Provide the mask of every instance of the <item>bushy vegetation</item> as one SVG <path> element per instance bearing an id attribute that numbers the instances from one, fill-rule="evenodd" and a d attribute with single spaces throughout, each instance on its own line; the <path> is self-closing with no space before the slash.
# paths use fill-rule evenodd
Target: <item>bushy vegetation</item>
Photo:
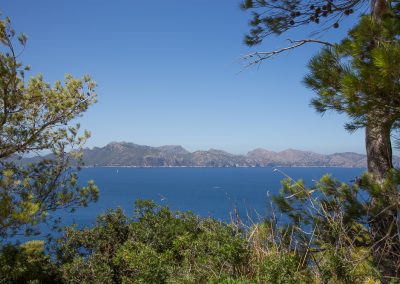
<path id="1" fill-rule="evenodd" d="M 10 246 L 3 247 L 0 258 L 0 273 L 3 283 L 195 283 L 373 283 L 389 282 L 396 283 L 397 278 L 385 278 L 385 270 L 399 270 L 399 256 L 390 254 L 399 243 L 397 237 L 387 238 L 386 244 L 391 247 L 378 263 L 374 252 L 374 232 L 368 222 L 374 218 L 384 216 L 387 212 L 367 202 L 378 185 L 370 181 L 367 174 L 362 180 L 364 184 L 361 188 L 359 182 L 352 185 L 342 184 L 328 176 L 323 177 L 313 188 L 306 188 L 301 181 L 284 180 L 281 195 L 275 198 L 276 206 L 272 207 L 283 215 L 274 214 L 263 222 L 247 226 L 239 220 L 229 225 L 211 218 L 201 218 L 189 212 L 173 211 L 149 201 L 136 201 L 133 216 L 127 216 L 121 209 L 111 210 L 99 216 L 94 227 L 82 229 L 67 226 L 62 236 L 53 242 L 49 249 L 50 256 L 44 253 L 43 242 L 35 241 L 24 244 L 18 247 Z M 390 186 L 398 182 L 400 175 L 396 171 L 384 186 Z M 398 202 L 393 201 L 390 205 L 399 207 Z M 389 225 L 386 233 L 391 236 Z"/>
<path id="2" fill-rule="evenodd" d="M 68 228 L 64 237 L 58 240 L 56 250 L 62 278 L 66 282 L 77 283 L 81 282 L 120 283 L 164 283 L 168 282 L 191 283 L 218 281 L 222 279 L 235 279 L 245 274 L 250 257 L 247 242 L 235 228 L 212 219 L 202 219 L 189 213 L 173 212 L 167 208 L 158 206 L 150 201 L 137 201 L 134 216 L 130 219 L 119 209 L 107 213 L 98 218 L 96 226 L 90 229 L 80 230 Z"/>

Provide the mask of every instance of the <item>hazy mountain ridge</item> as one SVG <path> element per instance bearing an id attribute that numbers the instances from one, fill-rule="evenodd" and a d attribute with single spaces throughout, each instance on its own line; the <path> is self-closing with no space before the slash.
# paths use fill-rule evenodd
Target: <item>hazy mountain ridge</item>
<path id="1" fill-rule="evenodd" d="M 279 152 L 270 151 L 260 148 L 254 150 L 249 152 L 245 155 L 235 155 L 221 150 L 211 149 L 207 151 L 200 151 L 190 152 L 178 145 L 170 145 L 154 147 L 124 142 L 113 142 L 103 147 L 97 147 L 90 149 L 84 149 L 84 158 L 85 166 L 105 166 L 138 167 L 256 167 L 279 166 L 287 166 L 310 167 L 316 166 L 323 167 L 366 167 L 366 155 L 359 154 L 350 152 L 325 155 L 307 151 L 303 151 L 291 149 Z M 400 158 L 394 156 L 394 162 L 396 166 L 400 165 Z"/>

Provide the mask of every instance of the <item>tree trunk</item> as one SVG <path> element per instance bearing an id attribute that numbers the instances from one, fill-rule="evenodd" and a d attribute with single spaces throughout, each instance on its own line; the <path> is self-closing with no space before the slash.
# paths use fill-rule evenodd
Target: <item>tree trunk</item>
<path id="1" fill-rule="evenodd" d="M 384 179 L 386 173 L 393 168 L 392 157 L 392 149 L 390 137 L 390 133 L 393 122 L 384 118 L 381 114 L 375 117 L 373 113 L 371 113 L 371 119 L 366 127 L 366 137 L 365 135 L 367 159 L 368 172 L 373 175 L 375 181 L 381 183 Z M 386 12 L 387 13 L 390 9 L 390 0 L 371 0 L 371 14 L 375 19 L 380 20 Z M 379 121 L 375 122 L 378 117 Z"/>
<path id="2" fill-rule="evenodd" d="M 385 175 L 389 170 L 393 168 L 392 157 L 392 149 L 390 137 L 391 123 L 378 123 L 366 127 L 366 146 L 367 158 L 368 172 L 373 175 L 376 181 L 380 183 L 384 180 Z"/>
<path id="3" fill-rule="evenodd" d="M 392 192 L 389 188 L 382 188 L 381 196 L 372 198 L 371 203 L 371 212 L 370 221 L 373 245 L 373 255 L 375 263 L 379 268 L 382 274 L 381 279 L 381 283 L 389 283 L 391 279 L 398 279 L 400 271 L 400 243 L 397 234 L 400 230 L 398 220 L 398 197 L 397 186 L 395 185 Z M 382 184 L 388 171 L 393 168 L 392 157 L 392 150 L 390 137 L 390 133 L 392 125 L 391 121 L 382 121 L 366 126 L 366 144 L 368 171 L 376 182 Z"/>
<path id="4" fill-rule="evenodd" d="M 378 19 L 382 18 L 382 16 L 390 10 L 390 1 L 388 0 L 371 0 L 371 14 Z"/>

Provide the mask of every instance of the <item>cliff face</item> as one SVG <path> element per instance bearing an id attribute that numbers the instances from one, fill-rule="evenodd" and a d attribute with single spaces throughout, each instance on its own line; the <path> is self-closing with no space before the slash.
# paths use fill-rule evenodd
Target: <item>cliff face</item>
<path id="1" fill-rule="evenodd" d="M 84 160 L 86 166 L 126 166 L 149 167 L 178 167 L 182 166 L 193 167 L 247 167 L 288 166 L 300 166 L 309 167 L 313 166 L 328 167 L 366 167 L 366 156 L 351 152 L 326 155 L 319 154 L 312 152 L 289 149 L 281 152 L 274 152 L 259 148 L 249 152 L 245 155 L 234 155 L 224 151 L 212 149 L 205 151 L 200 151 L 190 152 L 186 150 L 181 146 L 170 145 L 158 147 L 153 147 L 124 142 L 114 142 L 100 148 L 84 149 Z M 396 165 L 400 164 L 398 157 L 394 157 L 394 161 Z"/>

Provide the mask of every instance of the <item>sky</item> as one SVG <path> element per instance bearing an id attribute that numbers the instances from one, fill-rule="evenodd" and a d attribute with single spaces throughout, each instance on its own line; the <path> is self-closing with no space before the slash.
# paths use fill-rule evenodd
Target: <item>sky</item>
<path id="1" fill-rule="evenodd" d="M 259 147 L 279 152 L 290 148 L 324 153 L 345 152 L 349 151 L 364 153 L 364 134 L 363 129 L 351 134 L 344 130 L 345 116 L 330 112 L 322 116 L 309 105 L 314 94 L 301 83 L 307 71 L 307 62 L 322 46 L 313 44 L 282 54 L 256 67 L 246 68 L 241 56 L 257 51 L 273 50 L 287 45 L 287 39 L 306 39 L 311 30 L 299 29 L 283 35 L 270 37 L 261 45 L 251 48 L 243 44 L 243 37 L 249 29 L 248 23 L 250 16 L 239 8 L 240 0 L 161 0 L 147 1 L 125 0 L 112 1 L 100 0 L 40 0 L 36 1 L 8 0 L 1 2 L 0 9 L 3 15 L 11 17 L 15 30 L 28 36 L 27 45 L 20 59 L 23 63 L 31 66 L 30 77 L 42 73 L 47 82 L 63 79 L 66 73 L 79 77 L 89 73 L 97 83 L 98 102 L 77 120 L 82 127 L 91 131 L 92 136 L 87 143 L 88 147 L 103 146 L 112 141 L 124 141 L 153 146 L 170 145 L 181 145 L 191 151 L 213 148 L 240 154 Z M 322 39 L 334 42 L 342 39 L 353 22 L 350 18 L 339 27 L 320 35 Z"/>

